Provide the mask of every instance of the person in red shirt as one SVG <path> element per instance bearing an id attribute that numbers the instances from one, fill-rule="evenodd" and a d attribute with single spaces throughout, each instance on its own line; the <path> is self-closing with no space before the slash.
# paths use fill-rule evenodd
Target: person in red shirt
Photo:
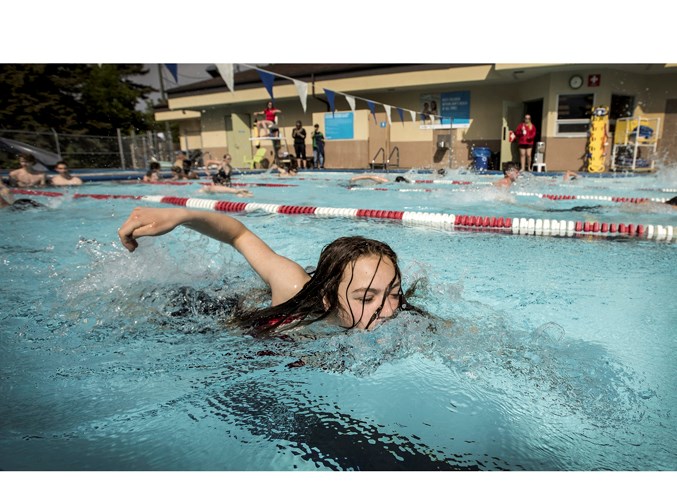
<path id="1" fill-rule="evenodd" d="M 532 124 L 530 115 L 526 114 L 524 117 L 524 121 L 518 125 L 515 134 L 519 148 L 521 172 L 530 169 L 527 165 L 531 163 L 533 150 L 536 134 L 536 127 Z"/>
<path id="2" fill-rule="evenodd" d="M 266 137 L 270 132 L 270 126 L 276 124 L 276 117 L 278 113 L 281 113 L 281 110 L 275 108 L 272 101 L 269 101 L 263 111 L 254 113 L 255 116 L 262 115 L 264 116 L 263 120 L 257 120 L 257 126 L 259 130 L 259 137 Z M 265 131 L 262 134 L 262 130 Z"/>

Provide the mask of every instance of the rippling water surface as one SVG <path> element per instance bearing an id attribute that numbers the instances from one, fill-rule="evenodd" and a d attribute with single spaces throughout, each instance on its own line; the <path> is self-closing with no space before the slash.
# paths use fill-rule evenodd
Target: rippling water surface
<path id="1" fill-rule="evenodd" d="M 131 255 L 117 243 L 116 230 L 138 202 L 64 198 L 40 199 L 48 208 L 0 214 L 0 470 L 674 470 L 677 466 L 674 375 L 677 343 L 676 257 L 674 244 L 636 239 L 592 240 L 459 232 L 379 221 L 254 213 L 238 216 L 280 253 L 313 267 L 323 246 L 340 235 L 360 234 L 389 242 L 401 258 L 405 288 L 420 280 L 413 302 L 436 316 L 427 320 L 404 312 L 372 332 L 343 332 L 323 323 L 285 338 L 260 340 L 223 326 L 238 296 L 264 303 L 268 299 L 258 278 L 233 249 L 181 228 L 164 237 L 146 241 Z M 346 175 L 311 173 L 295 187 L 254 187 L 255 201 L 331 206 L 449 211 L 491 215 L 546 214 L 548 209 L 565 212 L 574 204 L 515 197 L 506 201 L 469 184 L 466 192 L 451 192 L 452 185 L 435 187 L 436 192 L 354 191 L 345 188 Z M 672 181 L 643 179 L 584 181 L 575 191 L 643 195 Z M 107 183 L 86 185 L 77 191 L 112 194 L 160 194 L 208 198 L 192 188 Z M 619 204 L 597 208 L 592 212 L 677 226 L 673 213 L 632 210 Z M 522 183 L 528 188 L 560 185 L 559 181 L 534 179 Z M 272 176 L 242 177 L 243 182 L 271 182 Z"/>

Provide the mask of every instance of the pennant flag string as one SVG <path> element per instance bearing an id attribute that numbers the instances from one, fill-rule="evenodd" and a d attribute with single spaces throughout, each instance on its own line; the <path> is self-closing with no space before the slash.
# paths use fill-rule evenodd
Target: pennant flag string
<path id="1" fill-rule="evenodd" d="M 277 77 L 289 80 L 295 84 L 304 112 L 307 110 L 307 103 L 308 83 L 283 75 L 269 71 L 253 65 L 243 64 L 240 65 L 257 71 L 272 100 L 274 100 L 273 91 L 274 80 Z M 353 112 L 356 110 L 355 100 L 361 100 L 367 104 L 374 119 L 376 122 L 376 103 L 383 106 L 387 117 L 388 123 L 392 125 L 391 114 L 390 112 L 393 107 L 389 105 L 333 90 L 329 90 L 325 88 L 324 91 L 329 103 L 331 112 L 335 113 L 335 95 L 338 94 L 344 97 Z M 232 81 L 233 65 L 217 64 L 219 72 L 230 90 L 234 91 L 234 84 Z M 435 116 L 430 114 L 407 109 L 410 114 L 413 123 L 415 123 L 420 115 L 421 121 L 425 121 L 428 116 L 435 120 Z M 399 107 L 395 107 L 398 113 L 401 122 L 404 123 L 404 109 Z M 170 66 L 176 67 L 177 65 L 166 65 L 170 70 Z M 171 73 L 177 78 L 175 72 Z M 226 67 L 230 66 L 230 70 Z"/>

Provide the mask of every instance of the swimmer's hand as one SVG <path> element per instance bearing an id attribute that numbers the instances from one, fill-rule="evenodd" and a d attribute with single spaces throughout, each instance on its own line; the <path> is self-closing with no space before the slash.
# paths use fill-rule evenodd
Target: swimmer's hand
<path id="1" fill-rule="evenodd" d="M 137 238 L 148 236 L 158 236 L 163 235 L 171 231 L 183 222 L 183 218 L 184 214 L 183 209 L 163 209 L 137 207 L 132 212 L 127 220 L 118 231 L 118 235 L 122 244 L 132 253 L 138 246 Z"/>

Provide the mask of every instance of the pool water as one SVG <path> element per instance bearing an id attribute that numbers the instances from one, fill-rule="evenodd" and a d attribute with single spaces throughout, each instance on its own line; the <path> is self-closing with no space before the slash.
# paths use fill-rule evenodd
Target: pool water
<path id="1" fill-rule="evenodd" d="M 388 242 L 400 256 L 405 289 L 419 281 L 412 302 L 436 316 L 430 320 L 403 313 L 370 332 L 337 330 L 324 323 L 292 335 L 293 340 L 252 338 L 222 325 L 235 294 L 266 304 L 264 286 L 240 255 L 227 246 L 183 228 L 159 238 L 141 240 L 139 250 L 130 254 L 118 243 L 116 231 L 135 206 L 164 204 L 125 199 L 72 198 L 73 193 L 116 195 L 160 195 L 264 203 L 520 217 L 631 222 L 676 226 L 677 213 L 661 206 L 586 200 L 558 201 L 491 190 L 495 177 L 456 173 L 444 179 L 471 181 L 466 185 L 430 183 L 347 186 L 350 174 L 310 171 L 293 180 L 262 174 L 242 176 L 235 181 L 248 184 L 282 183 L 296 186 L 250 186 L 253 198 L 198 193 L 199 185 L 150 185 L 122 183 L 89 183 L 60 197 L 31 196 L 48 207 L 21 212 L 1 211 L 0 337 L 0 470 L 430 470 L 676 470 L 677 388 L 674 379 L 677 352 L 676 253 L 674 242 L 618 236 L 611 238 L 566 238 L 454 230 L 385 220 L 251 212 L 234 214 L 278 252 L 313 267 L 323 246 L 339 236 L 359 234 Z M 513 192 L 665 198 L 677 179 L 669 171 L 648 177 L 590 178 L 569 183 L 542 176 L 521 179 Z M 431 179 L 431 175 L 409 173 L 410 178 Z"/>

